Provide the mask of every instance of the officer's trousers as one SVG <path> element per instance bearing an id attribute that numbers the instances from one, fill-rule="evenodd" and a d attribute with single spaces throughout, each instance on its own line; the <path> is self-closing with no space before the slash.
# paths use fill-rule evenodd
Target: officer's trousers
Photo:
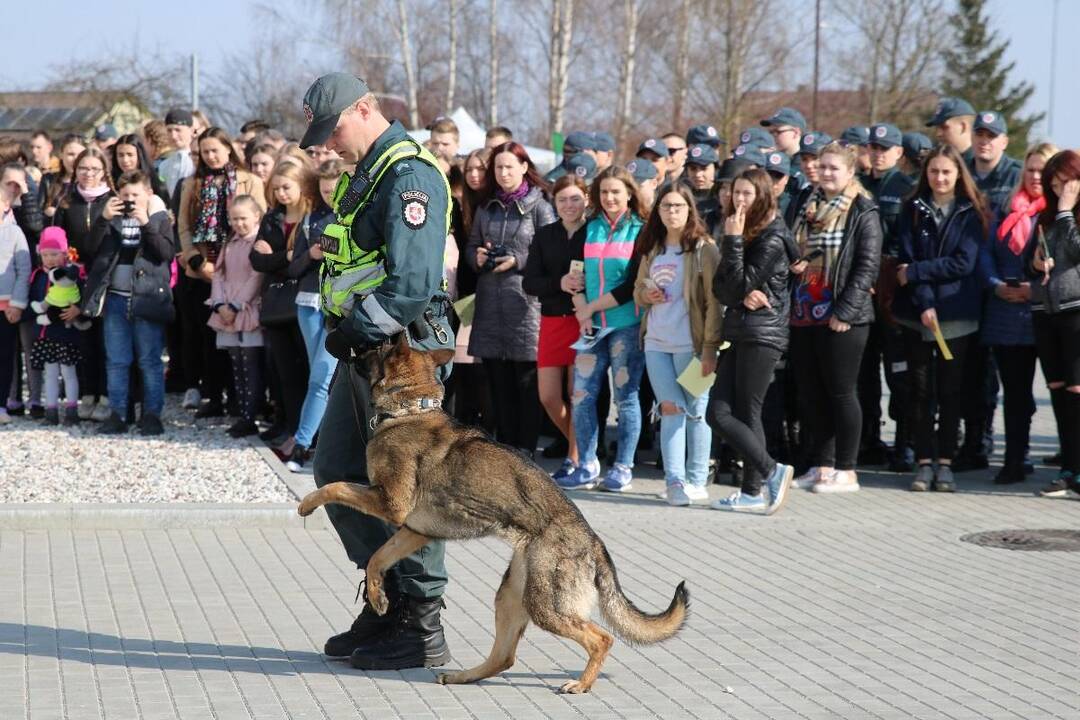
<path id="1" fill-rule="evenodd" d="M 339 362 L 330 387 L 326 409 L 320 428 L 313 464 L 316 485 L 320 487 L 329 483 L 343 480 L 367 484 L 365 445 L 372 410 L 370 385 L 367 376 L 352 362 Z M 340 505 L 331 504 L 324 507 L 344 546 L 348 556 L 360 569 L 364 569 L 373 553 L 395 533 L 397 528 L 379 519 Z M 395 576 L 403 593 L 420 598 L 434 598 L 442 596 L 447 580 L 444 541 L 432 541 L 416 553 L 402 560 L 388 572 L 388 576 Z M 355 391 L 355 405 L 351 395 Z"/>

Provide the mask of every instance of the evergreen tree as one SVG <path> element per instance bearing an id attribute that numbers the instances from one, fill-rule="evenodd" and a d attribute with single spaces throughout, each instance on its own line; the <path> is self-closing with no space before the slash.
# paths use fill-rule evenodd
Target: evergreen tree
<path id="1" fill-rule="evenodd" d="M 1020 158 L 1028 146 L 1030 129 L 1044 117 L 1046 113 L 1024 116 L 1019 114 L 1034 91 L 1032 83 L 1020 82 L 1007 87 L 1008 79 L 1016 63 L 1003 64 L 1004 54 L 1009 45 L 1009 40 L 1000 40 L 996 31 L 989 27 L 989 20 L 986 16 L 986 0 L 959 0 L 957 9 L 948 19 L 954 31 L 954 41 L 941 52 L 945 64 L 942 95 L 962 98 L 970 102 L 976 111 L 993 110 L 1001 113 L 1007 120 L 1009 132 L 1009 154 Z"/>

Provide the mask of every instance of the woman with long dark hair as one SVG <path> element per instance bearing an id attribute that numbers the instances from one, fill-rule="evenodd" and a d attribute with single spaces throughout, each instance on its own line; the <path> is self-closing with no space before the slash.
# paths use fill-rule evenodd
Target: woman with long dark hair
<path id="1" fill-rule="evenodd" d="M 170 201 L 170 194 L 158 174 L 154 171 L 147 151 L 140 137 L 134 134 L 126 134 L 119 137 L 109 150 L 111 172 L 114 186 L 122 174 L 138 170 L 150 179 L 153 194 L 162 200 L 163 205 L 151 207 L 151 214 L 161 209 L 168 209 Z"/>
<path id="2" fill-rule="evenodd" d="M 893 315 L 904 330 L 904 343 L 907 354 L 911 419 L 908 426 L 915 429 L 915 449 L 918 469 L 911 485 L 913 491 L 955 492 L 955 478 L 951 466 L 956 451 L 962 400 L 964 359 L 972 342 L 976 342 L 982 310 L 982 297 L 975 273 L 978 253 L 990 230 L 986 200 L 977 189 L 960 153 L 948 145 L 939 145 L 929 153 L 913 195 L 903 206 L 898 223 L 899 263 L 897 274 L 898 289 L 893 300 Z M 946 348 L 953 358 L 947 359 Z"/>
<path id="3" fill-rule="evenodd" d="M 1065 150 L 1053 156 L 1045 165 L 1042 175 L 1046 180 L 1043 185 L 1047 204 L 1038 217 L 1039 241 L 1025 253 L 1026 270 L 1031 281 L 1035 342 L 1043 372 L 1049 388 L 1058 431 L 1062 462 L 1060 476 L 1040 493 L 1045 496 L 1060 496 L 1070 493 L 1080 498 L 1080 228 L 1080 152 Z"/>
<path id="4" fill-rule="evenodd" d="M 710 424 L 745 462 L 741 490 L 711 504 L 717 510 L 771 514 L 779 510 L 786 498 L 794 469 L 773 459 L 767 450 L 761 415 L 763 402 L 779 359 L 788 347 L 789 334 L 788 317 L 790 302 L 787 246 L 791 245 L 790 232 L 779 213 L 772 189 L 772 179 L 766 171 L 756 168 L 740 174 L 732 186 L 732 214 L 725 219 L 720 263 L 713 284 L 713 293 L 726 307 L 722 338 L 732 344 L 720 361 L 707 412 Z M 769 496 L 766 501 L 762 485 L 768 486 Z"/>
<path id="5" fill-rule="evenodd" d="M 71 185 L 75 178 L 75 161 L 86 148 L 85 139 L 74 133 L 63 136 L 59 146 L 60 150 L 59 156 L 60 162 L 59 168 L 56 172 L 44 173 L 39 188 L 39 200 L 44 215 L 48 218 L 54 217 L 58 206 L 63 199 L 67 195 Z"/>
<path id="6" fill-rule="evenodd" d="M 536 356 L 539 325 L 539 303 L 523 290 L 522 281 L 535 229 L 555 222 L 555 214 L 545 197 L 546 187 L 522 144 L 509 142 L 495 148 L 487 172 L 484 200 L 476 210 L 465 255 L 470 267 L 478 273 L 474 320 L 469 345 L 469 354 L 483 359 L 492 391 L 498 439 L 533 456 L 539 431 L 540 413 L 536 374 Z"/>

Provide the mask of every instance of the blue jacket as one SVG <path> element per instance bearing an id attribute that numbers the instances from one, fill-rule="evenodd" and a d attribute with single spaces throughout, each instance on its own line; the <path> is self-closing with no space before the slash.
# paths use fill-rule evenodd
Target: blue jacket
<path id="1" fill-rule="evenodd" d="M 1027 280 L 1024 270 L 1024 253 L 1017 255 L 1008 248 L 1009 238 L 999 239 L 995 228 L 986 242 L 981 245 L 977 267 L 977 275 L 986 295 L 984 314 L 980 327 L 981 342 L 986 345 L 1029 346 L 1034 345 L 1031 308 L 1030 302 L 1022 303 L 1007 302 L 996 295 L 995 288 L 1007 279 Z M 1037 244 L 1037 234 L 1033 231 L 1029 237 L 1025 250 L 1032 244 Z M 1019 221 L 1032 222 L 1033 218 Z"/>
<path id="2" fill-rule="evenodd" d="M 935 308 L 940 321 L 961 320 L 980 320 L 982 312 L 982 295 L 975 273 L 979 249 L 986 236 L 980 216 L 969 201 L 957 199 L 952 211 L 939 228 L 928 199 L 914 198 L 906 203 L 900 214 L 897 235 L 900 247 L 899 263 L 907 265 L 907 285 L 898 287 L 892 308 L 895 316 L 917 322 L 925 310 Z"/>

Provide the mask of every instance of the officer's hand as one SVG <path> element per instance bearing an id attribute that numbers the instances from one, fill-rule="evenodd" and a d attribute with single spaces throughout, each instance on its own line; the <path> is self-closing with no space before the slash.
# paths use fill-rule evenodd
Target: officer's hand
<path id="1" fill-rule="evenodd" d="M 338 360 L 345 361 L 350 358 L 352 347 L 342 331 L 340 329 L 330 330 L 326 337 L 325 344 L 326 351 Z"/>
<path id="2" fill-rule="evenodd" d="M 318 261 L 322 260 L 324 256 L 322 248 L 319 244 L 314 244 L 310 246 L 308 251 L 309 257 L 313 260 Z"/>

